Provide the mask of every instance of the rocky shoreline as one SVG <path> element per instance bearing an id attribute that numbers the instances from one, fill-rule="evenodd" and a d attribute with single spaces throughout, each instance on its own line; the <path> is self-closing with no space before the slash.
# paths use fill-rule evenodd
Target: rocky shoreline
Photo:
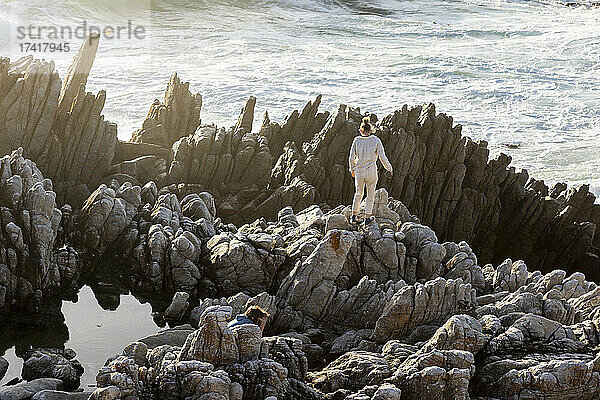
<path id="1" fill-rule="evenodd" d="M 320 96 L 278 124 L 265 115 L 258 133 L 253 131 L 255 97 L 248 98 L 234 126 L 227 129 L 201 123 L 202 95 L 193 93 L 175 73 L 167 86 L 163 103 L 155 100 L 141 126 L 126 143 L 117 139 L 117 126 L 101 116 L 106 94 L 84 92 L 99 41 L 87 38 L 62 81 L 51 62 L 26 57 L 14 62 L 0 58 L 0 285 L 0 317 L 40 313 L 48 304 L 73 295 L 83 284 L 97 286 L 112 279 L 128 290 L 143 293 L 172 329 L 133 342 L 98 372 L 94 399 L 410 399 L 426 396 L 435 399 L 592 399 L 600 395 L 600 334 L 598 274 L 600 247 L 600 207 L 586 185 L 574 189 L 560 183 L 551 188 L 509 165 L 511 158 L 503 154 L 490 160 L 486 142 L 464 138 L 450 116 L 437 113 L 434 104 L 403 108 L 381 119 L 370 114 L 397 174 L 381 178 L 374 211 L 376 222 L 366 227 L 349 226 L 347 219 L 354 185 L 346 169 L 347 150 L 365 113 L 342 104 L 332 113 L 319 111 Z M 23 378 L 30 382 L 0 388 L 0 399 L 87 398 L 88 394 L 53 394 L 40 389 L 76 389 L 82 369 L 70 349 L 32 349 L 24 358 Z M 227 322 L 251 305 L 259 305 L 271 314 L 263 336 L 256 326 L 227 327 Z"/>

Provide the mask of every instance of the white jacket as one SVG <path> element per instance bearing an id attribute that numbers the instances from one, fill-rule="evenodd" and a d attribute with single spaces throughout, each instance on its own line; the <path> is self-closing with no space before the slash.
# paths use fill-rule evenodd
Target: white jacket
<path id="1" fill-rule="evenodd" d="M 386 156 L 382 141 L 375 135 L 365 136 L 361 135 L 354 138 L 350 151 L 349 160 L 349 169 L 352 174 L 358 171 L 363 171 L 376 164 L 378 157 L 387 171 L 393 172 L 393 167 Z"/>

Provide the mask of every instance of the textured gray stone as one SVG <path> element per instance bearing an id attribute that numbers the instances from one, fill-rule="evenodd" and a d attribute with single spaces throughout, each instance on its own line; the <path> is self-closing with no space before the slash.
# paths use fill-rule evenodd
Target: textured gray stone
<path id="1" fill-rule="evenodd" d="M 90 398 L 91 392 L 67 392 L 55 390 L 44 390 L 37 393 L 32 397 L 32 400 L 87 400 Z"/>
<path id="2" fill-rule="evenodd" d="M 76 359 L 67 359 L 63 354 L 42 349 L 33 351 L 25 361 L 23 365 L 22 376 L 25 380 L 32 381 L 39 378 L 53 378 L 60 379 L 63 383 L 64 388 L 68 390 L 73 390 L 78 388 L 80 384 L 80 378 L 84 371 L 82 366 Z"/>
<path id="3" fill-rule="evenodd" d="M 0 400 L 30 400 L 35 394 L 44 390 L 58 390 L 62 389 L 62 381 L 54 378 L 40 378 L 28 382 L 24 382 L 11 386 L 5 386 L 0 388 Z"/>
<path id="4" fill-rule="evenodd" d="M 419 283 L 402 287 L 394 295 L 377 321 L 373 337 L 377 342 L 382 343 L 388 340 L 406 337 L 416 328 L 422 325 L 440 325 L 451 315 L 473 310 L 476 306 L 475 291 L 470 284 L 464 284 L 461 279 L 453 280 L 446 280 L 442 278 L 438 278 L 423 285 Z"/>

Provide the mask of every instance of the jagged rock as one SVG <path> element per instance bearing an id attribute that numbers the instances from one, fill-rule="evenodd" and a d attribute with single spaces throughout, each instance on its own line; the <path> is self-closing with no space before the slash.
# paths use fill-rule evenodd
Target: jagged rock
<path id="1" fill-rule="evenodd" d="M 83 227 L 83 243 L 89 249 L 95 249 L 99 255 L 103 255 L 107 248 L 111 247 L 124 230 L 130 224 L 137 212 L 137 208 L 141 202 L 141 188 L 126 182 L 116 190 L 103 184 L 87 199 L 82 208 L 81 223 Z"/>
<path id="2" fill-rule="evenodd" d="M 344 168 L 348 145 L 358 133 L 358 124 L 363 116 L 358 109 L 340 105 L 332 115 L 318 112 L 321 97 L 307 104 L 302 113 L 293 112 L 281 126 L 266 116 L 259 133 L 252 132 L 256 99 L 249 97 L 235 126 L 227 130 L 208 125 L 200 127 L 201 96 L 190 94 L 188 86 L 173 75 L 166 90 L 164 104 L 154 102 L 140 132 L 134 133 L 134 140 L 161 144 L 157 147 L 131 150 L 135 145 L 117 144 L 115 125 L 103 121 L 101 116 L 105 95 L 102 91 L 96 96 L 86 94 L 84 86 L 99 42 L 88 36 L 75 59 L 62 86 L 53 64 L 27 57 L 13 63 L 3 58 L 1 64 L 0 129 L 8 139 L 2 141 L 6 153 L 20 146 L 63 191 L 63 181 L 95 187 L 107 175 L 122 183 L 127 181 L 144 185 L 150 177 L 157 182 L 201 184 L 222 193 L 221 214 L 233 222 L 246 222 L 262 215 L 274 218 L 276 210 L 288 205 L 300 210 L 315 202 L 335 207 L 341 203 L 349 204 L 353 193 L 353 180 Z M 397 172 L 393 177 L 381 176 L 380 186 L 396 199 L 386 205 L 384 191 L 379 192 L 376 208 L 386 221 L 414 221 L 410 213 L 417 215 L 423 224 L 431 226 L 441 240 L 467 240 L 483 262 L 497 263 L 508 256 L 522 258 L 531 265 L 547 269 L 557 266 L 570 271 L 578 266 L 590 274 L 596 274 L 600 236 L 594 234 L 600 222 L 600 207 L 586 185 L 570 189 L 558 183 L 551 191 L 545 184 L 509 166 L 511 158 L 503 154 L 490 161 L 486 141 L 475 142 L 462 136 L 462 126 L 454 125 L 451 117 L 437 112 L 433 103 L 410 108 L 405 106 L 377 122 L 377 131 Z M 171 155 L 164 152 L 175 143 Z M 113 157 L 118 146 L 119 157 Z"/>
<path id="3" fill-rule="evenodd" d="M 559 323 L 537 315 L 527 314 L 517 320 L 504 332 L 490 340 L 484 350 L 485 353 L 498 355 L 525 352 L 553 352 L 557 353 L 564 352 L 584 352 L 585 346 L 576 336 L 572 329 Z"/>
<path id="4" fill-rule="evenodd" d="M 157 100 L 154 101 L 143 124 L 141 129 L 133 132 L 131 142 L 148 143 L 165 147 L 169 147 L 180 138 L 194 133 L 201 122 L 200 115 L 202 104 L 202 97 L 199 93 L 193 94 L 189 91 L 189 82 L 182 83 L 176 73 L 171 76 L 164 95 L 164 103 L 161 103 Z"/>
<path id="5" fill-rule="evenodd" d="M 177 292 L 174 296 L 171 303 L 168 307 L 163 314 L 165 319 L 169 321 L 177 322 L 181 320 L 189 305 L 188 301 L 189 297 L 189 293 L 185 292 Z"/>
<path id="6" fill-rule="evenodd" d="M 440 326 L 449 316 L 474 309 L 476 305 L 475 291 L 470 284 L 464 284 L 461 279 L 453 280 L 446 280 L 442 278 L 437 278 L 433 281 L 429 281 L 423 285 L 418 283 L 401 287 L 394 295 L 383 311 L 376 324 L 373 339 L 380 343 L 396 338 L 403 338 L 409 335 L 415 329 L 423 325 Z"/>
<path id="7" fill-rule="evenodd" d="M 245 324 L 229 329 L 226 324 L 232 319 L 232 309 L 228 306 L 210 306 L 203 312 L 198 330 L 189 335 L 178 359 L 180 361 L 196 360 L 210 363 L 216 366 L 225 365 L 256 358 L 259 354 L 262 335 L 259 326 L 252 324 Z"/>
<path id="8" fill-rule="evenodd" d="M 350 225 L 345 215 L 339 214 L 332 214 L 327 217 L 325 231 L 327 232 L 334 229 L 341 230 L 350 230 Z"/>
<path id="9" fill-rule="evenodd" d="M 388 383 L 385 383 L 379 386 L 375 385 L 371 386 L 367 386 L 362 389 L 358 392 L 347 397 L 347 399 L 352 400 L 401 400 L 401 390 L 395 386 Z"/>
<path id="10" fill-rule="evenodd" d="M 319 318 L 323 312 L 334 291 L 335 279 L 341 271 L 346 257 L 354 240 L 353 235 L 347 231 L 332 230 L 328 232 L 326 236 L 308 258 L 302 263 L 296 266 L 282 284 L 278 292 L 278 296 L 285 299 L 294 309 L 314 318 Z"/>
<path id="11" fill-rule="evenodd" d="M 526 283 L 528 276 L 527 267 L 523 261 L 518 261 L 514 263 L 509 259 L 507 259 L 497 268 L 494 277 L 493 285 L 496 292 L 505 291 L 513 292 Z"/>
<path id="12" fill-rule="evenodd" d="M 0 308 L 15 306 L 33 310 L 40 307 L 43 293 L 55 290 L 60 287 L 62 278 L 73 278 L 77 271 L 74 252 L 70 246 L 56 250 L 55 246 L 62 214 L 56 207 L 55 194 L 52 190 L 52 181 L 45 179 L 35 163 L 23 157 L 23 150 L 19 149 L 0 159 Z"/>
<path id="13" fill-rule="evenodd" d="M 115 358 L 99 371 L 97 378 L 98 388 L 90 399 L 114 399 L 132 396 L 136 398 L 182 399 L 186 398 L 201 399 L 217 398 L 238 400 L 247 399 L 264 399 L 269 397 L 318 399 L 323 398 L 301 381 L 307 370 L 307 363 L 301 348 L 301 340 L 279 337 L 269 338 L 261 344 L 260 329 L 254 324 L 241 325 L 230 330 L 225 326 L 232 309 L 226 306 L 210 306 L 204 313 L 199 330 L 191 334 L 183 349 L 166 344 L 155 348 L 147 353 L 140 342 L 131 343 L 124 351 L 123 355 Z M 230 363 L 222 364 L 218 370 L 215 365 L 198 359 L 212 356 L 213 361 L 221 362 L 228 358 Z M 284 362 L 286 366 L 267 358 L 257 358 L 264 356 L 271 356 Z M 239 350 L 239 359 L 233 357 L 232 349 Z M 213 340 L 215 334 L 220 336 L 221 341 Z"/>
<path id="14" fill-rule="evenodd" d="M 340 389 L 348 389 L 352 391 L 357 391 L 368 385 L 379 385 L 382 381 L 390 376 L 391 372 L 388 364 L 386 360 L 378 354 L 360 351 L 346 353 L 334 361 L 321 371 L 313 373 L 309 373 L 308 377 L 315 388 L 325 392 L 334 392 Z"/>
<path id="15" fill-rule="evenodd" d="M 77 94 L 79 87 L 86 84 L 95 58 L 99 43 L 100 37 L 98 34 L 90 34 L 84 41 L 69 67 L 65 77 L 64 81 L 58 101 L 58 105 L 57 118 L 64 119 L 71 110 L 71 106 Z"/>
<path id="16" fill-rule="evenodd" d="M 419 353 L 409 357 L 393 374 L 389 380 L 401 389 L 403 399 L 417 399 L 424 398 L 440 400 L 463 399 L 469 399 L 469 382 L 475 373 L 474 356 L 471 352 L 456 350 L 434 350 L 426 353 Z"/>
<path id="17" fill-rule="evenodd" d="M 501 272 L 496 271 L 495 278 L 503 273 L 504 278 L 493 280 L 501 288 L 515 290 L 511 292 L 495 290 L 496 293 L 480 297 L 478 301 L 481 306 L 477 310 L 477 315 L 484 315 L 488 314 L 500 316 L 507 315 L 511 313 L 530 313 L 543 316 L 564 324 L 570 324 L 583 321 L 584 317 L 578 310 L 590 299 L 594 305 L 597 294 L 593 292 L 596 287 L 595 283 L 586 281 L 584 274 L 576 273 L 567 277 L 565 271 L 555 270 L 547 274 L 543 275 L 537 271 L 530 274 L 523 262 L 513 263 L 508 259 L 498 268 Z M 517 266 L 512 274 L 506 274 L 507 268 L 511 264 Z M 519 280 L 517 285 L 517 275 Z"/>
<path id="18" fill-rule="evenodd" d="M 8 154 L 19 147 L 24 147 L 26 156 L 38 161 L 47 153 L 52 137 L 52 125 L 57 111 L 59 94 L 61 90 L 61 80 L 55 70 L 55 64 L 51 61 L 34 60 L 32 56 L 26 56 L 12 64 L 8 58 L 0 58 L 0 155 Z"/>
<path id="19" fill-rule="evenodd" d="M 78 388 L 80 383 L 80 378 L 84 371 L 82 366 L 76 359 L 68 359 L 62 354 L 43 349 L 33 351 L 25 361 L 23 365 L 22 376 L 26 381 L 32 381 L 41 378 L 53 378 L 60 379 L 63 383 L 64 388 L 68 390 L 73 390 Z"/>
<path id="20" fill-rule="evenodd" d="M 217 187 L 226 187 L 230 190 L 250 188 L 252 185 L 265 186 L 269 177 L 272 159 L 266 138 L 247 130 L 249 118 L 245 113 L 250 104 L 247 104 L 240 117 L 241 125 L 233 127 L 227 131 L 223 128 L 219 129 L 213 125 L 202 126 L 191 135 L 183 137 L 174 144 L 172 159 L 167 178 L 170 183 L 188 182 Z"/>
<path id="21" fill-rule="evenodd" d="M 359 345 L 362 340 L 367 340 L 372 335 L 373 331 L 370 329 L 361 329 L 356 331 L 352 330 L 347 331 L 341 336 L 335 339 L 332 344 L 330 351 L 331 354 L 340 354 L 348 352 L 354 349 Z"/>
<path id="22" fill-rule="evenodd" d="M 283 241 L 281 237 L 265 234 L 252 234 L 246 235 L 240 234 L 222 233 L 211 238 L 207 243 L 207 247 L 210 252 L 210 273 L 214 275 L 215 282 L 220 286 L 224 295 L 232 295 L 243 290 L 251 295 L 267 290 L 270 286 L 280 265 L 285 261 L 285 251 L 281 248 Z"/>
<path id="23" fill-rule="evenodd" d="M 106 95 L 84 92 L 97 46 L 90 36 L 83 44 L 62 85 L 52 63 L 26 57 L 13 63 L 0 58 L 0 154 L 13 153 L 0 159 L 0 308 L 38 308 L 49 295 L 60 295 L 79 285 L 80 263 L 107 264 L 104 271 L 140 289 L 177 296 L 165 315 L 179 321 L 186 312 L 185 303 L 203 299 L 189 319 L 201 329 L 174 329 L 133 342 L 99 371 L 96 398 L 340 398 L 359 399 L 428 397 L 442 399 L 493 396 L 516 398 L 594 397 L 598 395 L 597 347 L 600 343 L 600 288 L 573 269 L 586 271 L 589 279 L 598 279 L 600 207 L 586 185 L 574 189 L 558 183 L 553 189 L 510 166 L 510 157 L 501 154 L 490 161 L 487 143 L 468 140 L 449 116 L 437 113 L 434 104 L 403 108 L 380 120 L 371 116 L 396 172 L 393 177 L 381 174 L 374 209 L 377 223 L 366 227 L 350 226 L 346 219 L 355 184 L 346 170 L 347 150 L 364 115 L 359 109 L 340 105 L 332 115 L 318 112 L 321 96 L 279 125 L 265 116 L 260 132 L 252 132 L 256 99 L 250 97 L 230 130 L 200 123 L 201 99 L 173 74 L 162 103 L 155 102 L 132 143 L 117 142 L 116 127 L 101 117 Z M 259 305 L 271 313 L 265 332 L 277 335 L 265 339 L 254 324 L 228 329 L 227 321 L 251 305 Z M 331 354 L 342 355 L 325 369 L 308 375 L 312 383 L 328 392 L 325 396 L 305 385 L 308 368 L 319 368 Z M 525 263 L 548 272 L 529 271 Z"/>
<path id="24" fill-rule="evenodd" d="M 137 365 L 144 366 L 146 365 L 146 358 L 148 351 L 148 346 L 144 342 L 139 341 L 133 342 L 126 346 L 123 350 L 123 355 L 133 358 L 134 361 Z"/>
<path id="25" fill-rule="evenodd" d="M 273 337 L 266 337 L 262 342 L 260 353 L 260 358 L 269 358 L 283 365 L 288 371 L 287 376 L 301 381 L 305 381 L 308 370 L 308 360 L 303 350 L 303 345 L 302 340 L 288 337 L 278 336 Z"/>
<path id="26" fill-rule="evenodd" d="M 416 279 L 431 279 L 443 275 L 443 267 L 441 263 L 447 253 L 445 247 L 437 242 L 437 238 L 434 231 L 425 226 L 410 222 L 402 224 L 400 231 L 405 235 L 404 241 L 407 256 L 412 257 L 417 259 L 417 272 Z"/>
<path id="27" fill-rule="evenodd" d="M 566 354 L 559 357 L 555 356 L 551 358 L 538 355 L 530 356 L 524 359 L 495 359 L 483 365 L 478 372 L 478 378 L 476 384 L 477 392 L 485 396 L 495 397 L 501 394 L 503 398 L 525 399 L 588 399 L 597 398 L 600 394 L 600 373 L 598 369 L 600 364 L 600 356 L 590 357 L 584 357 L 577 355 Z"/>
<path id="28" fill-rule="evenodd" d="M 395 235 L 393 231 L 387 228 L 382 229 L 375 223 L 364 229 L 360 248 L 355 251 L 353 247 L 350 262 L 356 263 L 356 260 L 362 260 L 353 269 L 357 270 L 358 276 L 365 275 L 379 282 L 384 283 L 389 280 L 396 281 L 402 279 L 410 283 L 415 283 L 417 274 L 416 267 L 417 262 L 415 258 L 406 256 L 406 248 L 403 242 L 406 239 L 401 234 Z"/>
<path id="29" fill-rule="evenodd" d="M 484 293 L 486 286 L 485 278 L 481 267 L 477 265 L 477 258 L 470 247 L 466 242 L 463 241 L 457 244 L 450 242 L 442 243 L 447 253 L 441 263 L 445 265 L 445 271 L 443 275 L 446 279 L 452 279 L 461 278 L 465 283 L 469 283 L 476 289 L 477 293 Z"/>
<path id="30" fill-rule="evenodd" d="M 168 160 L 170 157 L 170 148 L 160 146 L 148 143 L 142 143 L 119 140 L 115 147 L 115 153 L 113 159 L 113 163 L 116 164 L 129 160 L 133 160 L 141 157 L 150 155 L 158 159 Z"/>
<path id="31" fill-rule="evenodd" d="M 30 400 L 35 394 L 44 390 L 58 390 L 62 389 L 62 381 L 54 378 L 41 378 L 26 382 L 19 383 L 13 386 L 5 386 L 0 388 L 0 400 Z"/>
<path id="32" fill-rule="evenodd" d="M 121 184 L 129 182 L 133 185 L 141 185 L 146 182 L 153 181 L 158 183 L 162 186 L 165 180 L 167 173 L 167 163 L 165 159 L 157 157 L 153 155 L 145 155 L 133 159 L 129 159 L 114 165 L 108 170 L 102 180 L 109 183 L 113 178 Z"/>
<path id="33" fill-rule="evenodd" d="M 391 368 L 395 369 L 401 364 L 410 356 L 416 353 L 418 348 L 415 346 L 402 342 L 398 340 L 389 340 L 381 349 L 381 353 L 383 357 L 387 360 Z"/>
<path id="34" fill-rule="evenodd" d="M 435 350 L 461 350 L 470 352 L 476 354 L 488 343 L 490 337 L 482 333 L 482 326 L 479 321 L 474 318 L 467 315 L 455 315 L 448 319 L 444 325 L 439 328 L 431 339 L 426 342 L 420 350 L 423 353 Z"/>
<path id="35" fill-rule="evenodd" d="M 334 330 L 342 331 L 348 328 L 353 328 L 357 329 L 364 328 L 372 329 L 386 306 L 391 300 L 396 292 L 406 285 L 402 280 L 395 283 L 391 280 L 384 284 L 379 283 L 374 280 L 370 280 L 365 276 L 354 286 L 348 290 L 338 291 L 331 300 L 321 320 L 324 324 Z"/>
<path id="36" fill-rule="evenodd" d="M 301 113 L 296 110 L 289 114 L 282 126 L 275 122 L 270 121 L 267 114 L 264 119 L 259 133 L 264 136 L 269 140 L 270 146 L 273 150 L 273 155 L 278 157 L 284 151 L 284 147 L 288 141 L 292 141 L 301 147 L 303 143 L 308 141 L 323 128 L 329 116 L 329 112 L 318 113 L 318 108 L 323 97 L 319 94 L 314 101 L 308 101 Z"/>
<path id="37" fill-rule="evenodd" d="M 120 395 L 120 390 L 118 387 L 110 385 L 112 386 L 108 386 L 96 389 L 92 394 L 89 399 L 92 400 L 115 400 L 119 399 Z"/>

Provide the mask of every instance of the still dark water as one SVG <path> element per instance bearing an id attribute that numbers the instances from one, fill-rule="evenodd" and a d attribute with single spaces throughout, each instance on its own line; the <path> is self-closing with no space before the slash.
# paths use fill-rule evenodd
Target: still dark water
<path id="1" fill-rule="evenodd" d="M 77 302 L 67 301 L 62 302 L 62 313 L 65 319 L 64 324 L 59 323 L 40 329 L 31 328 L 18 331 L 13 335 L 16 339 L 4 355 L 10 364 L 6 376 L 0 381 L 0 385 L 16 377 L 20 377 L 23 360 L 16 355 L 21 348 L 32 347 L 55 347 L 63 342 L 65 347 L 71 348 L 76 351 L 78 359 L 85 369 L 81 382 L 81 387 L 95 386 L 95 377 L 98 370 L 110 356 L 121 353 L 122 349 L 129 343 L 140 337 L 157 332 L 159 328 L 152 318 L 152 309 L 149 303 L 142 304 L 131 294 L 121 295 L 119 304 L 114 311 L 103 309 L 99 304 L 90 286 L 85 286 L 79 291 Z M 4 344 L 4 349 L 12 344 Z"/>

